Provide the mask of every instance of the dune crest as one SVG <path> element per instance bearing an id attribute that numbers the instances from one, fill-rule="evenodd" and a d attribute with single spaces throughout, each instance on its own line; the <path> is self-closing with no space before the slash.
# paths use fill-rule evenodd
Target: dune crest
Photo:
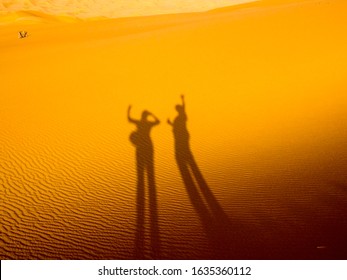
<path id="1" fill-rule="evenodd" d="M 97 18 L 102 17 L 115 18 L 124 17 L 145 16 L 159 14 L 168 14 L 206 11 L 218 7 L 235 5 L 248 2 L 253 2 L 258 0 L 202 0 L 198 1 L 188 0 L 178 0 L 174 1 L 166 0 L 135 1 L 121 0 L 116 1 L 100 0 L 74 0 L 66 1 L 62 0 L 58 1 L 48 0 L 49 1 L 37 0 L 26 1 L 22 0 L 11 0 L 0 4 L 0 10 L 4 13 L 10 13 L 30 10 L 52 15 L 63 15 L 75 18 Z"/>

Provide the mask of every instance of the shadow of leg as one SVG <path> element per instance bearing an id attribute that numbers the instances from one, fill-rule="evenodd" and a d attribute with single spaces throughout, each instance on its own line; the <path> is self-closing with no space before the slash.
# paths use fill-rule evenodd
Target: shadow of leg
<path id="1" fill-rule="evenodd" d="M 158 218 L 157 199 L 156 188 L 154 170 L 154 164 L 152 160 L 147 167 L 148 177 L 149 192 L 150 214 L 150 237 L 151 241 L 152 255 L 151 257 L 154 259 L 158 259 L 160 256 L 160 238 L 159 231 Z"/>
<path id="2" fill-rule="evenodd" d="M 138 161 L 137 166 L 137 196 L 136 200 L 137 216 L 137 227 L 135 241 L 135 258 L 139 259 L 143 259 L 144 257 L 144 229 L 145 201 L 144 178 L 144 166 L 140 163 Z"/>
<path id="3" fill-rule="evenodd" d="M 219 221 L 222 223 L 229 223 L 229 219 L 225 212 L 221 206 L 208 186 L 195 160 L 192 154 L 189 161 L 189 163 L 190 167 L 198 185 L 208 205 L 215 220 Z"/>

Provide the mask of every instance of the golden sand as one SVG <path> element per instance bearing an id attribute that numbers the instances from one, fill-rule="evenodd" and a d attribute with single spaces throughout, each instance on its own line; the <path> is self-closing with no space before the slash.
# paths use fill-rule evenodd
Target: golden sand
<path id="1" fill-rule="evenodd" d="M 347 214 L 347 86 L 346 81 L 347 51 L 347 2 L 342 0 L 313 0 L 309 1 L 265 1 L 203 13 L 182 14 L 68 23 L 57 16 L 34 25 L 26 21 L 3 25 L 0 29 L 0 148 L 1 222 L 0 259 L 122 259 L 145 258 L 180 259 L 229 258 L 346 258 Z M 127 107 L 132 104 L 132 117 L 139 120 L 142 110 L 148 110 L 158 117 L 162 123 L 152 129 L 157 207 L 153 206 L 146 181 L 144 213 L 140 213 L 136 200 L 138 194 L 135 157 L 135 148 L 129 140 L 129 135 L 136 127 L 127 121 Z M 184 181 L 176 163 L 172 130 L 166 120 L 176 117 L 175 105 L 180 103 L 180 94 L 185 94 L 191 150 L 203 180 Z M 28 37 L 19 39 L 18 31 L 27 31 Z M 139 215 L 144 217 L 144 230 L 139 225 Z M 136 248 L 140 239 L 142 248 Z"/>

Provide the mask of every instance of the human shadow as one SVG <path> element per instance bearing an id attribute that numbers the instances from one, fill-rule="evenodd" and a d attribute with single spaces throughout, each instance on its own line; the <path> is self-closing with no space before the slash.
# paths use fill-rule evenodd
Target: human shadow
<path id="1" fill-rule="evenodd" d="M 195 159 L 190 147 L 190 135 L 186 125 L 188 117 L 186 113 L 184 95 L 181 96 L 182 103 L 175 107 L 178 114 L 175 118 L 173 122 L 169 119 L 166 121 L 172 126 L 173 131 L 175 150 L 175 156 L 177 165 L 191 203 L 193 206 L 199 218 L 207 236 L 212 252 L 212 256 L 219 259 L 228 258 L 235 256 L 241 256 L 239 250 L 236 248 L 235 241 L 232 237 L 231 225 L 230 220 L 213 193 L 209 187 Z"/>
<path id="2" fill-rule="evenodd" d="M 149 258 L 158 259 L 160 254 L 160 241 L 158 219 L 158 211 L 154 166 L 154 149 L 150 134 L 152 128 L 160 123 L 159 119 L 149 112 L 145 110 L 142 113 L 141 119 L 138 120 L 134 119 L 130 116 L 131 106 L 128 107 L 128 121 L 136 125 L 136 130 L 131 133 L 129 139 L 136 148 L 136 159 L 137 181 L 137 195 L 136 199 L 137 217 L 137 227 L 135 239 L 135 258 L 140 259 Z M 149 214 L 150 224 L 149 229 L 149 244 L 146 245 L 145 231 L 146 233 L 145 218 L 145 174 L 147 174 L 147 178 L 149 202 Z M 149 120 L 150 116 L 154 120 Z"/>

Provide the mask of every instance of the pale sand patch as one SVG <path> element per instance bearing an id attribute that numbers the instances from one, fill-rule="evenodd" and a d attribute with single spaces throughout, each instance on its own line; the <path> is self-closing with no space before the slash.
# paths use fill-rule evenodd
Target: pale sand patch
<path id="1" fill-rule="evenodd" d="M 135 150 L 129 141 L 129 135 L 134 128 L 127 120 L 126 111 L 129 104 L 133 105 L 133 118 L 139 118 L 143 109 L 151 110 L 162 122 L 152 130 L 155 153 L 155 169 L 157 190 L 160 258 L 345 258 L 346 215 L 347 119 L 346 77 L 347 53 L 345 1 L 329 1 L 325 0 L 281 5 L 260 3 L 242 9 L 226 8 L 207 13 L 122 19 L 91 22 L 9 25 L 0 29 L 0 69 L 1 83 L 0 106 L 0 196 L 5 199 L 1 206 L 0 259 L 43 258 L 78 258 L 85 259 L 134 258 L 135 232 L 139 230 L 137 221 L 136 192 Z M 230 219 L 226 236 L 206 226 L 211 219 L 204 218 L 203 210 L 192 203 L 175 162 L 173 136 L 166 119 L 176 117 L 175 107 L 181 93 L 185 93 L 192 152 L 211 191 Z M 143 257 L 152 258 L 149 200 L 146 201 Z M 18 39 L 20 29 L 28 32 L 28 38 Z M 224 231 L 214 219 L 217 230 Z M 220 251 L 220 242 L 224 242 L 224 251 Z M 317 251 L 322 246 L 327 249 Z"/>

